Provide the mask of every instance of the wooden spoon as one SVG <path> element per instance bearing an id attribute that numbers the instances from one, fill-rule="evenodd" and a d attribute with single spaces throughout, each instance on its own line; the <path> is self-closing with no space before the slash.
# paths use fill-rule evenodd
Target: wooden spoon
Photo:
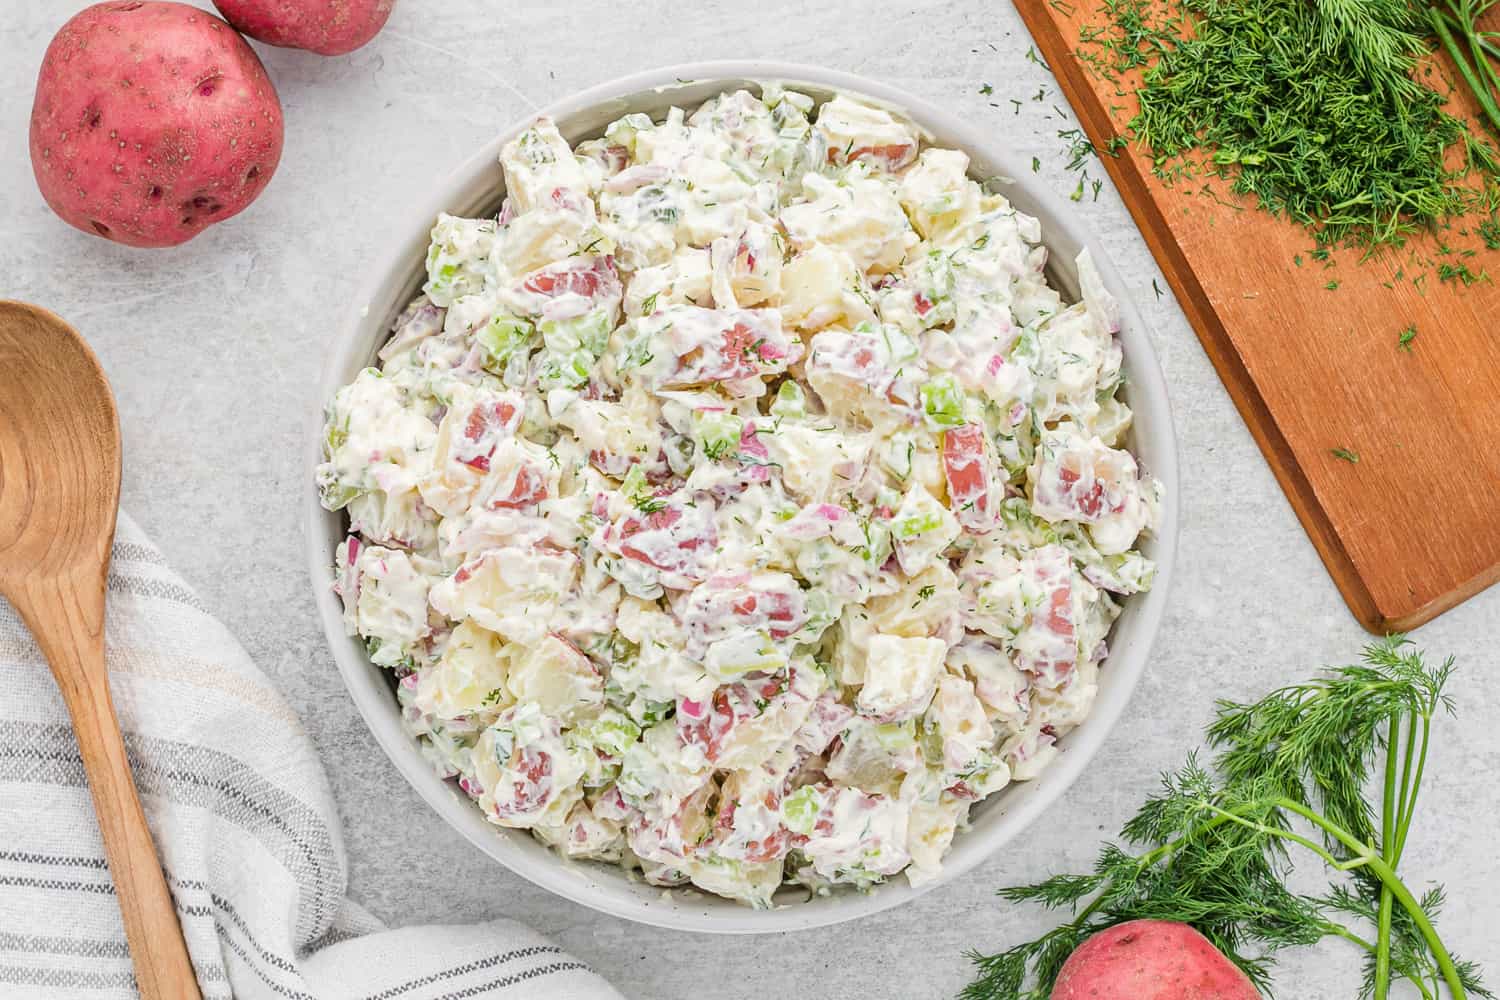
<path id="1" fill-rule="evenodd" d="M 131 775 L 119 726 L 111 700 L 104 658 L 104 615 L 106 579 L 115 527 L 121 475 L 121 443 L 114 398 L 95 356 L 75 331 L 55 315 L 27 304 L 0 301 L 0 592 L 15 607 L 44 652 L 71 715 L 93 798 L 132 956 L 139 991 L 147 1000 L 201 997 L 176 913 Z"/>

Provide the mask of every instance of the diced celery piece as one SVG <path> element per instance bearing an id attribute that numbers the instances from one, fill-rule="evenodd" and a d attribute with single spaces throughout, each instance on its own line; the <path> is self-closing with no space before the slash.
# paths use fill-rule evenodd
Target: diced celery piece
<path id="1" fill-rule="evenodd" d="M 593 310 L 585 315 L 566 320 L 545 320 L 539 325 L 545 343 L 549 350 L 561 354 L 570 354 L 584 349 L 595 356 L 602 354 L 607 344 L 611 330 L 608 311 L 602 308 Z"/>
<path id="2" fill-rule="evenodd" d="M 579 388 L 587 383 L 597 359 L 587 351 L 580 350 L 566 356 L 551 354 L 543 369 L 539 382 L 543 388 L 550 388 L 560 384 L 568 388 Z"/>
<path id="3" fill-rule="evenodd" d="M 1012 346 L 1007 360 L 1015 364 L 1021 365 L 1033 371 L 1037 370 L 1040 359 L 1040 347 L 1038 334 L 1035 326 L 1023 326 Z"/>
<path id="4" fill-rule="evenodd" d="M 800 418 L 806 416 L 806 398 L 804 392 L 796 382 L 789 379 L 780 384 L 776 397 L 770 408 L 771 414 L 775 417 L 784 419 L 791 418 Z"/>
<path id="5" fill-rule="evenodd" d="M 503 312 L 497 312 L 486 325 L 477 332 L 476 339 L 488 354 L 490 362 L 486 367 L 502 368 L 515 353 L 528 345 L 535 331 L 533 325 L 526 319 L 515 317 Z"/>
<path id="6" fill-rule="evenodd" d="M 621 757 L 629 746 L 635 743 L 640 737 L 640 727 L 623 713 L 615 710 L 607 710 L 597 719 L 583 728 L 583 735 L 591 746 L 611 757 Z"/>
<path id="7" fill-rule="evenodd" d="M 1018 527 L 1027 528 L 1035 526 L 1035 518 L 1030 509 L 1028 501 L 1023 497 L 1010 497 L 1001 502 L 999 510 L 1002 521 L 1009 527 L 1014 528 Z"/>
<path id="8" fill-rule="evenodd" d="M 889 357 L 889 363 L 894 367 L 899 367 L 920 357 L 920 348 L 917 342 L 899 327 L 891 324 L 882 324 L 878 330 L 870 329 L 872 333 L 878 333 Z M 871 328 L 869 323 L 861 323 L 860 328 Z"/>
<path id="9" fill-rule="evenodd" d="M 1028 501 L 1022 497 L 1010 497 L 1000 504 L 1000 517 L 1007 528 L 1028 533 L 1035 544 L 1050 544 L 1060 540 L 1057 530 L 1049 523 L 1037 517 L 1031 510 Z M 1075 532 L 1074 537 L 1078 544 L 1087 544 Z"/>
<path id="10" fill-rule="evenodd" d="M 796 634 L 796 640 L 800 643 L 812 644 L 817 642 L 823 634 L 839 617 L 842 612 L 842 604 L 834 599 L 821 589 L 814 588 L 803 593 L 808 618 L 803 626 Z"/>
<path id="11" fill-rule="evenodd" d="M 942 512 L 934 511 L 913 514 L 896 520 L 893 524 L 893 532 L 896 537 L 903 540 L 908 540 L 928 532 L 939 529 L 943 523 Z"/>
<path id="12" fill-rule="evenodd" d="M 965 421 L 964 412 L 964 394 L 962 389 L 951 375 L 944 374 L 934 377 L 920 387 L 920 391 L 926 416 L 930 423 L 939 427 L 950 427 L 962 425 Z"/>
<path id="13" fill-rule="evenodd" d="M 1133 550 L 1122 554 L 1106 557 L 1105 563 L 1119 579 L 1139 592 L 1149 591 L 1153 585 L 1156 569 L 1156 563 L 1138 552 Z"/>
<path id="14" fill-rule="evenodd" d="M 656 127 L 650 117 L 641 113 L 633 113 L 616 120 L 608 126 L 605 132 L 605 138 L 613 144 L 623 146 L 633 153 L 635 140 L 638 133 L 651 130 Z"/>
<path id="15" fill-rule="evenodd" d="M 793 832 L 805 836 L 809 835 L 813 832 L 820 809 L 820 804 L 817 791 L 811 785 L 801 787 L 783 799 L 781 808 L 784 825 Z"/>
<path id="16" fill-rule="evenodd" d="M 712 461 L 731 456 L 737 451 L 741 438 L 743 423 L 740 418 L 726 411 L 700 410 L 693 413 L 694 435 L 704 456 Z"/>
<path id="17" fill-rule="evenodd" d="M 644 698 L 638 698 L 637 703 L 632 710 L 638 712 L 642 725 L 652 725 L 660 722 L 667 718 L 668 713 L 675 708 L 675 703 L 670 701 L 659 702 Z"/>
<path id="18" fill-rule="evenodd" d="M 497 759 L 503 764 L 507 763 L 516 743 L 523 745 L 533 744 L 542 738 L 545 730 L 544 719 L 540 707 L 533 703 L 520 703 L 506 724 L 493 726 Z"/>
<path id="19" fill-rule="evenodd" d="M 892 550 L 891 529 L 881 522 L 870 520 L 863 523 L 863 530 L 866 542 L 861 554 L 868 563 L 877 566 L 883 565 L 890 555 Z"/>
<path id="20" fill-rule="evenodd" d="M 884 749 L 888 751 L 898 751 L 911 747 L 915 741 L 915 719 L 909 719 L 902 722 L 883 724 L 874 727 L 873 734 L 877 743 Z"/>
<path id="21" fill-rule="evenodd" d="M 639 464 L 632 464 L 628 470 L 621 484 L 620 492 L 628 497 L 632 497 L 645 494 L 647 490 L 647 483 L 645 475 Z"/>
<path id="22" fill-rule="evenodd" d="M 336 451 L 347 441 L 348 433 L 347 421 L 341 425 L 331 421 L 327 424 L 325 442 L 327 455 L 331 458 Z"/>
<path id="23" fill-rule="evenodd" d="M 624 352 L 619 364 L 620 371 L 629 371 L 635 369 L 643 369 L 655 360 L 655 355 L 652 349 L 652 333 L 650 328 L 645 328 L 635 325 L 635 335 L 626 337 L 623 344 Z M 630 330 L 628 325 L 624 330 Z"/>
<path id="24" fill-rule="evenodd" d="M 736 677 L 755 671 L 770 673 L 778 671 L 786 665 L 787 657 L 775 644 L 767 632 L 738 634 L 712 643 L 705 654 L 703 663 L 708 672 L 721 678 Z"/>
<path id="25" fill-rule="evenodd" d="M 340 510 L 366 491 L 335 482 L 323 486 L 320 492 L 321 502 L 325 509 L 332 511 Z"/>
<path id="26" fill-rule="evenodd" d="M 924 290 L 931 301 L 936 302 L 952 296 L 955 284 L 955 277 L 951 260 L 947 254 L 937 250 L 931 250 L 927 255 L 924 268 L 927 286 Z"/>

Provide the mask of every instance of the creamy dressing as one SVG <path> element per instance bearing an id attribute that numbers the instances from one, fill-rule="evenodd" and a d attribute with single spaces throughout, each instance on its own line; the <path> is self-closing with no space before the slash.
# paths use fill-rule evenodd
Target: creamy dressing
<path id="1" fill-rule="evenodd" d="M 762 907 L 782 884 L 868 886 L 904 871 L 915 884 L 933 878 L 973 803 L 1046 767 L 1058 739 L 1088 715 L 1118 600 L 1149 587 L 1154 568 L 1135 546 L 1155 526 L 1161 490 L 1128 453 L 1116 308 L 1085 253 L 1078 261 L 1084 301 L 1067 306 L 1046 283 L 1039 225 L 970 179 L 964 153 L 932 147 L 898 113 L 842 95 L 825 103 L 767 86 L 763 99 L 741 90 L 656 121 L 630 114 L 574 149 L 542 118 L 502 151 L 508 198 L 496 219 L 439 218 L 433 231 L 424 292 L 400 317 L 379 361 L 338 392 L 328 411 L 326 462 L 317 471 L 326 507 L 348 511 L 351 534 L 335 554 L 347 625 L 397 677 L 404 721 L 440 773 L 454 777 L 494 824 L 528 830 L 564 855 L 626 864 L 657 885 L 686 884 Z"/>

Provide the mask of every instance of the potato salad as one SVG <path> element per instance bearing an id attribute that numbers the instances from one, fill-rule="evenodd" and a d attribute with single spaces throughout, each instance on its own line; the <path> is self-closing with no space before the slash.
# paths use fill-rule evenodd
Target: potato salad
<path id="1" fill-rule="evenodd" d="M 1161 490 L 1129 453 L 1116 308 L 1086 253 L 1076 261 L 1083 301 L 1067 305 L 1046 281 L 1039 223 L 970 177 L 966 154 L 932 145 L 898 112 L 842 94 L 824 102 L 767 84 L 760 96 L 741 89 L 662 119 L 631 113 L 574 147 L 544 118 L 503 147 L 506 198 L 496 217 L 437 219 L 422 293 L 399 318 L 378 359 L 330 402 L 319 483 L 325 505 L 349 518 L 335 561 L 347 627 L 394 676 L 406 724 L 440 773 L 453 778 L 495 825 L 528 831 L 567 857 L 621 864 L 656 886 L 688 886 L 764 908 L 782 885 L 868 887 L 903 872 L 915 885 L 934 878 L 973 804 L 1041 771 L 1090 710 L 1118 602 L 1151 586 L 1154 564 L 1135 547 L 1156 522 Z"/>

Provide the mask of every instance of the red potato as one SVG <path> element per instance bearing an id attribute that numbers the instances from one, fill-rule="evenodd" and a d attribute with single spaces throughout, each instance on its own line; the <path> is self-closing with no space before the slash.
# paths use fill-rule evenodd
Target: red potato
<path id="1" fill-rule="evenodd" d="M 133 247 L 176 246 L 247 208 L 265 188 L 281 160 L 284 118 L 278 96 L 258 57 L 230 26 L 210 13 L 181 3 L 119 0 L 88 7 L 62 26 L 43 57 L 31 119 L 30 150 L 36 181 L 47 204 L 64 220 L 79 229 Z"/>
<path id="2" fill-rule="evenodd" d="M 1087 939 L 1068 957 L 1051 992 L 1051 1000 L 1257 1000 L 1259 996 L 1249 979 L 1201 934 L 1186 924 L 1156 920 L 1135 920 L 1112 927 Z"/>
<path id="3" fill-rule="evenodd" d="M 329 56 L 345 54 L 366 44 L 383 28 L 393 9 L 396 0 L 214 0 L 214 4 L 231 24 L 246 35 L 271 45 L 302 49 Z"/>

